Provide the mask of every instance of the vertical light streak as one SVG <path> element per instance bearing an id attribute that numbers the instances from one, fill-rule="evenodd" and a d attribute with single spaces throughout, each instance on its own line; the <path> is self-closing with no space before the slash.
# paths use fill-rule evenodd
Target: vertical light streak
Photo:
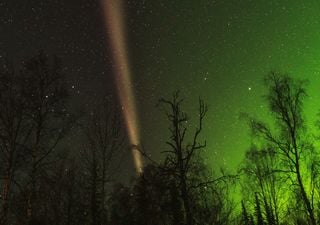
<path id="1" fill-rule="evenodd" d="M 138 150 L 140 142 L 140 138 L 138 126 L 137 111 L 136 111 L 134 94 L 132 89 L 131 74 L 127 52 L 125 36 L 125 28 L 123 18 L 123 9 L 121 4 L 121 0 L 101 0 L 104 11 L 107 34 L 109 36 L 114 62 L 114 71 L 116 75 L 116 82 L 118 94 L 122 109 L 123 116 L 125 121 L 127 132 L 128 134 L 134 161 L 137 173 L 142 173 L 142 163 L 141 154 Z"/>

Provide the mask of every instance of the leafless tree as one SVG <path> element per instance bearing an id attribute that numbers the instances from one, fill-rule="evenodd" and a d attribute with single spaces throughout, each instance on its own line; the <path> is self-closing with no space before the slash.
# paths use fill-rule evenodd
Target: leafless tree
<path id="1" fill-rule="evenodd" d="M 306 186 L 308 181 L 303 178 L 303 168 L 305 168 L 305 158 L 309 155 L 313 148 L 307 137 L 307 131 L 302 113 L 303 111 L 303 100 L 306 96 L 306 92 L 304 86 L 304 82 L 292 80 L 288 75 L 280 75 L 275 73 L 271 73 L 266 80 L 268 91 L 267 99 L 273 116 L 276 122 L 275 125 L 276 129 L 270 128 L 266 123 L 252 119 L 251 122 L 251 126 L 255 135 L 260 137 L 270 145 L 282 162 L 283 166 L 277 171 L 287 175 L 291 182 L 292 187 L 297 190 L 310 224 L 316 225 L 316 220 L 314 212 L 314 206 L 311 200 L 312 199 L 311 194 L 307 192 Z"/>
<path id="2" fill-rule="evenodd" d="M 28 106 L 23 95 L 23 86 L 24 84 L 21 76 L 13 68 L 12 64 L 5 62 L 0 69 L 0 147 L 1 179 L 2 191 L 1 196 L 2 206 L 1 211 L 0 224 L 6 224 L 7 220 L 7 216 L 9 211 L 11 190 L 14 184 L 17 188 L 16 173 L 17 169 L 21 166 L 25 148 L 24 147 L 31 131 L 31 126 L 27 117 L 26 118 L 26 113 Z"/>
<path id="3" fill-rule="evenodd" d="M 45 172 L 45 168 L 50 162 L 51 153 L 55 151 L 58 145 L 63 139 L 73 123 L 73 117 L 67 112 L 66 105 L 67 93 L 59 59 L 55 56 L 52 61 L 42 51 L 38 55 L 24 62 L 21 72 L 21 76 L 23 79 L 23 89 L 22 93 L 25 103 L 29 107 L 25 113 L 32 127 L 28 140 L 26 144 L 28 156 L 31 162 L 29 168 L 29 177 L 27 184 L 29 191 L 27 212 L 29 224 L 36 219 L 36 214 L 35 209 L 37 208 L 35 204 L 39 187 L 38 183 L 40 174 Z"/>
<path id="4" fill-rule="evenodd" d="M 203 127 L 203 120 L 207 112 L 207 107 L 200 98 L 199 101 L 198 124 L 192 137 L 192 140 L 189 144 L 186 137 L 187 133 L 188 116 L 182 111 L 181 106 L 183 100 L 179 98 L 178 92 L 176 92 L 171 100 L 160 99 L 160 104 L 163 104 L 167 109 L 166 115 L 170 123 L 170 140 L 166 143 L 169 145 L 170 149 L 164 152 L 167 154 L 166 163 L 167 170 L 171 172 L 177 179 L 179 188 L 181 193 L 181 197 L 185 214 L 185 225 L 194 225 L 194 219 L 192 214 L 192 210 L 189 179 L 195 161 L 206 145 L 206 143 L 200 143 L 198 139 Z"/>
<path id="5" fill-rule="evenodd" d="M 107 223 L 107 206 L 106 201 L 108 186 L 108 182 L 111 182 L 119 167 L 123 153 L 124 143 L 124 137 L 123 128 L 119 117 L 119 113 L 111 100 L 105 100 L 98 104 L 95 111 L 89 117 L 89 122 L 85 129 L 86 144 L 82 152 L 82 158 L 85 163 L 86 174 L 89 180 L 90 201 L 92 224 L 94 225 Z"/>
<path id="6" fill-rule="evenodd" d="M 246 154 L 245 160 L 241 167 L 240 174 L 241 172 L 244 176 L 242 184 L 243 193 L 247 193 L 251 199 L 252 205 L 254 205 L 255 195 L 254 193 L 256 193 L 263 203 L 262 206 L 264 213 L 269 224 L 280 224 L 286 212 L 283 210 L 288 199 L 285 199 L 286 194 L 288 191 L 288 183 L 286 179 L 282 177 L 282 174 L 277 172 L 280 167 L 280 163 L 279 159 L 272 148 L 261 148 L 261 149 L 256 146 L 252 146 L 252 147 Z M 245 194 L 242 195 L 245 197 Z"/>

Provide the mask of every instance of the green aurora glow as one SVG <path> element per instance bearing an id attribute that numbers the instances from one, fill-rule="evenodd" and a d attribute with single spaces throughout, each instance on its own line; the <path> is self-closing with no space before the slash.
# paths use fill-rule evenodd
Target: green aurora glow
<path id="1" fill-rule="evenodd" d="M 239 113 L 244 112 L 263 118 L 267 109 L 262 97 L 264 93 L 263 84 L 263 77 L 271 70 L 286 72 L 295 77 L 311 80 L 308 89 L 309 97 L 306 102 L 306 114 L 310 123 L 315 121 L 319 106 L 320 94 L 319 90 L 320 84 L 320 1 L 285 1 L 267 0 L 263 1 L 235 0 L 224 1 L 220 0 L 214 1 L 176 1 L 164 0 L 162 1 L 128 1 L 128 21 L 131 59 L 133 70 L 141 123 L 143 145 L 147 151 L 151 151 L 156 157 L 165 145 L 163 141 L 167 138 L 165 117 L 162 111 L 155 106 L 159 97 L 169 97 L 174 90 L 179 89 L 185 100 L 185 108 L 192 116 L 197 108 L 197 99 L 199 95 L 209 104 L 209 111 L 205 124 L 205 128 L 202 137 L 207 140 L 207 152 L 208 162 L 214 166 L 224 165 L 229 168 L 235 169 L 243 158 L 243 154 L 250 144 L 249 133 L 245 123 L 239 119 Z"/>

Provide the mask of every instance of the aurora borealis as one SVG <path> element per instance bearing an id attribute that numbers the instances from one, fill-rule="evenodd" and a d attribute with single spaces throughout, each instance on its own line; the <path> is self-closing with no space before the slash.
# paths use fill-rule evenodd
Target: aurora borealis
<path id="1" fill-rule="evenodd" d="M 84 0 L 0 0 L 0 224 L 25 225 L 47 224 L 64 225 L 198 225 L 285 225 L 320 224 L 320 15 L 320 1 L 284 0 Z"/>
<path id="2" fill-rule="evenodd" d="M 201 96 L 209 106 L 208 116 L 204 122 L 204 131 L 201 137 L 207 140 L 207 163 L 213 166 L 225 166 L 233 169 L 237 167 L 250 143 L 249 133 L 245 123 L 239 119 L 240 112 L 246 112 L 252 115 L 264 116 L 265 106 L 263 99 L 263 77 L 271 70 L 286 72 L 295 77 L 309 79 L 307 107 L 308 121 L 312 124 L 318 111 L 320 76 L 320 3 L 316 1 L 253 1 L 249 0 L 179 1 L 123 0 L 123 15 L 126 25 L 126 43 L 132 76 L 132 91 L 136 99 L 138 115 L 140 119 L 141 145 L 157 159 L 165 144 L 167 137 L 167 124 L 163 111 L 155 106 L 159 97 L 169 97 L 177 88 L 185 99 L 185 108 L 191 115 L 195 112 L 198 97 Z M 112 52 L 105 30 L 104 12 L 99 1 L 84 0 L 74 1 L 50 0 L 46 1 L 38 0 L 30 2 L 15 0 L 6 0 L 0 2 L 0 58 L 9 57 L 18 61 L 31 55 L 39 49 L 61 56 L 64 63 L 64 70 L 68 78 L 68 85 L 72 99 L 71 105 L 77 110 L 82 109 L 91 112 L 91 102 L 106 91 L 111 97 L 115 94 Z M 128 169 L 133 166 L 128 162 Z"/>
<path id="3" fill-rule="evenodd" d="M 208 164 L 215 166 L 222 165 L 232 169 L 236 168 L 243 157 L 243 153 L 250 144 L 249 132 L 244 121 L 238 118 L 241 111 L 262 118 L 266 116 L 266 107 L 264 98 L 263 78 L 272 70 L 288 73 L 294 77 L 310 80 L 308 88 L 309 97 L 306 103 L 306 112 L 310 125 L 315 122 L 318 109 L 320 77 L 319 68 L 320 56 L 319 52 L 320 42 L 319 22 L 320 18 L 319 14 L 320 4 L 316 1 L 231 1 L 190 1 L 186 2 L 170 1 L 152 1 L 135 2 L 129 1 L 130 42 L 136 85 L 135 89 L 138 95 L 139 112 L 144 115 L 149 114 L 142 121 L 142 135 L 146 149 L 153 149 L 161 144 L 166 136 L 155 135 L 151 130 L 165 129 L 166 125 L 163 121 L 163 112 L 154 106 L 159 96 L 169 96 L 174 90 L 179 89 L 185 100 L 186 109 L 190 112 L 195 112 L 197 99 L 200 95 L 209 105 L 209 113 L 204 124 L 205 130 L 202 136 L 208 143 L 207 148 Z"/>

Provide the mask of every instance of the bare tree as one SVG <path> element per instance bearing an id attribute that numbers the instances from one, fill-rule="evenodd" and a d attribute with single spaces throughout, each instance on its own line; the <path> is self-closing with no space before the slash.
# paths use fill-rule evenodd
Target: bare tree
<path id="1" fill-rule="evenodd" d="M 2 202 L 0 224 L 7 224 L 7 216 L 9 209 L 9 204 L 12 187 L 13 184 L 17 185 L 16 176 L 15 178 L 16 172 L 21 165 L 21 163 L 24 153 L 24 146 L 30 134 L 31 128 L 30 124 L 25 114 L 27 110 L 27 104 L 24 98 L 22 88 L 24 84 L 20 75 L 14 71 L 13 66 L 9 63 L 4 63 L 0 71 L 0 148 L 1 178 L 2 192 L 0 198 Z"/>
<path id="2" fill-rule="evenodd" d="M 271 146 L 282 161 L 283 165 L 284 166 L 277 171 L 287 175 L 291 182 L 292 187 L 298 190 L 299 195 L 310 224 L 316 225 L 316 221 L 314 213 L 314 207 L 311 200 L 311 196 L 307 191 L 306 186 L 307 180 L 303 178 L 303 169 L 305 166 L 305 159 L 313 149 L 307 138 L 307 130 L 302 116 L 303 108 L 303 100 L 306 95 L 306 92 L 304 86 L 304 82 L 300 81 L 293 81 L 289 76 L 272 73 L 266 79 L 268 90 L 267 100 L 275 120 L 276 131 L 263 122 L 255 120 L 251 120 L 251 125 L 255 135 L 259 136 Z"/>
<path id="3" fill-rule="evenodd" d="M 28 156 L 31 160 L 28 184 L 29 190 L 27 213 L 29 223 L 33 223 L 32 221 L 36 220 L 35 203 L 37 199 L 37 195 L 39 186 L 38 184 L 40 173 L 45 173 L 45 168 L 50 162 L 51 153 L 56 150 L 57 146 L 65 136 L 67 132 L 73 124 L 73 117 L 67 112 L 66 105 L 67 93 L 63 76 L 61 69 L 61 64 L 57 57 L 54 57 L 52 61 L 42 51 L 38 55 L 24 63 L 21 72 L 23 80 L 23 96 L 28 108 L 25 113 L 32 127 L 30 135 L 26 144 Z"/>
<path id="4" fill-rule="evenodd" d="M 107 185 L 111 180 L 117 171 L 121 160 L 122 152 L 124 145 L 124 135 L 117 107 L 113 107 L 114 103 L 108 100 L 104 100 L 101 104 L 99 104 L 94 113 L 90 117 L 88 126 L 85 129 L 86 144 L 82 153 L 82 159 L 84 160 L 86 168 L 86 173 L 90 182 L 90 187 L 89 185 L 91 203 L 90 203 L 92 223 L 94 225 L 107 223 L 107 214 L 106 199 L 108 186 Z M 118 157 L 117 161 L 114 157 Z"/>
<path id="5" fill-rule="evenodd" d="M 253 196 L 254 197 L 256 196 L 252 193 L 256 193 L 257 197 L 263 202 L 262 207 L 267 220 L 269 224 L 280 224 L 280 222 L 285 213 L 284 207 L 287 200 L 284 197 L 287 191 L 288 192 L 286 179 L 281 176 L 282 174 L 277 172 L 280 167 L 280 163 L 279 159 L 272 148 L 260 148 L 253 146 L 246 154 L 245 160 L 241 168 L 240 173 L 243 173 L 244 177 L 242 184 L 243 193 L 247 193 L 251 199 L 252 204 L 254 204 Z"/>
<path id="6" fill-rule="evenodd" d="M 164 106 L 169 124 L 169 129 L 170 139 L 166 142 L 170 148 L 163 151 L 165 159 L 162 163 L 155 162 L 147 153 L 137 148 L 151 163 L 152 166 L 146 166 L 143 173 L 141 174 L 135 187 L 140 190 L 137 194 L 138 203 L 140 209 L 144 208 L 148 210 L 152 209 L 149 215 L 152 215 L 153 210 L 159 210 L 163 215 L 163 225 L 168 223 L 185 225 L 188 224 L 206 224 L 215 225 L 230 224 L 231 220 L 231 214 L 234 208 L 234 204 L 228 196 L 229 192 L 229 182 L 237 177 L 228 175 L 221 170 L 223 176 L 216 178 L 205 164 L 202 157 L 206 142 L 202 143 L 198 140 L 203 127 L 203 121 L 207 112 L 207 107 L 201 99 L 199 101 L 199 110 L 196 115 L 197 121 L 194 132 L 190 132 L 193 126 L 189 120 L 186 113 L 182 112 L 182 105 L 183 101 L 176 92 L 170 100 L 164 99 L 160 99 L 159 104 Z M 146 222 L 145 217 L 141 217 L 144 223 L 157 224 L 161 219 L 153 220 L 153 217 Z M 153 199 L 153 195 L 157 195 L 158 191 L 163 194 L 164 198 Z M 150 173 L 149 168 L 156 168 L 156 173 Z M 161 190 L 156 189 L 158 186 L 162 186 Z M 167 212 L 168 206 L 171 210 Z M 160 180 L 162 185 L 158 184 Z"/>
<path id="7" fill-rule="evenodd" d="M 207 112 L 207 107 L 201 99 L 199 99 L 198 125 L 192 137 L 191 143 L 187 143 L 186 135 L 188 118 L 186 114 L 182 111 L 181 106 L 183 100 L 179 98 L 178 91 L 173 96 L 172 100 L 160 99 L 160 104 L 163 104 L 168 109 L 166 113 L 170 124 L 170 139 L 167 143 L 170 147 L 170 149 L 164 152 L 167 154 L 166 163 L 167 170 L 171 171 L 174 176 L 176 176 L 181 194 L 181 198 L 185 214 L 185 225 L 194 225 L 194 219 L 192 214 L 192 210 L 189 179 L 195 161 L 206 145 L 206 143 L 201 143 L 198 141 L 199 135 L 202 130 L 203 120 Z"/>

